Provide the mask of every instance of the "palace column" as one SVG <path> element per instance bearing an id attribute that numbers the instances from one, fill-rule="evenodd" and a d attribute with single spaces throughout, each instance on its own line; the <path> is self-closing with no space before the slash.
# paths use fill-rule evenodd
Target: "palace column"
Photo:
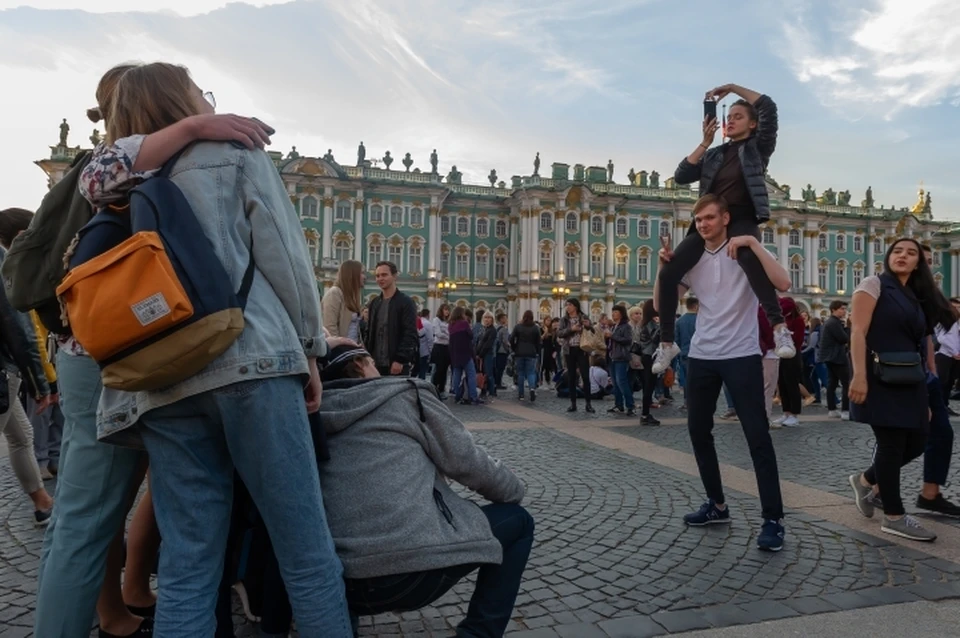
<path id="1" fill-rule="evenodd" d="M 613 203 L 608 204 L 607 213 L 605 219 L 607 235 L 606 240 L 605 271 L 605 281 L 608 285 L 613 283 L 615 280 L 614 266 L 615 262 L 614 245 L 615 239 L 615 211 Z"/>
<path id="2" fill-rule="evenodd" d="M 428 279 L 440 280 L 439 267 L 439 260 L 441 243 L 439 210 L 436 204 L 436 197 L 432 195 L 428 218 L 426 243 L 427 271 Z"/>
<path id="3" fill-rule="evenodd" d="M 776 228 L 777 238 L 777 249 L 779 262 L 784 269 L 789 269 L 788 240 L 789 227 L 779 226 Z"/>
<path id="4" fill-rule="evenodd" d="M 554 281 L 564 281 L 567 277 L 568 273 L 564 272 L 565 264 L 564 235 L 565 231 L 565 212 L 559 208 L 555 212 L 554 218 L 555 232 L 554 263 Z"/>
<path id="5" fill-rule="evenodd" d="M 581 206 L 580 220 L 581 242 L 581 281 L 590 279 L 590 238 L 589 234 L 590 218 L 588 205 L 584 202 Z"/>
<path id="6" fill-rule="evenodd" d="M 810 246 L 809 251 L 806 251 L 804 256 L 809 262 L 809 284 L 813 286 L 818 286 L 819 282 L 818 270 L 819 266 L 818 264 L 819 258 L 818 252 L 819 250 L 819 230 L 813 230 L 808 232 L 809 236 Z"/>
<path id="7" fill-rule="evenodd" d="M 323 207 L 322 235 L 321 242 L 322 249 L 321 254 L 323 259 L 330 259 L 332 250 L 333 206 L 334 203 L 332 186 L 326 186 L 324 190 Z"/>
<path id="8" fill-rule="evenodd" d="M 951 298 L 960 295 L 960 250 L 954 249 L 950 250 L 951 264 Z"/>
<path id="9" fill-rule="evenodd" d="M 873 223 L 868 222 L 867 228 L 865 236 L 865 241 L 867 241 L 866 251 L 867 255 L 867 263 L 865 269 L 864 276 L 871 276 L 873 273 L 873 265 L 875 258 L 873 231 Z"/>
<path id="10" fill-rule="evenodd" d="M 519 254 L 518 246 L 520 241 L 518 223 L 518 219 L 515 213 L 512 212 L 510 218 L 509 261 L 509 267 L 508 278 L 518 278 L 518 252 Z"/>

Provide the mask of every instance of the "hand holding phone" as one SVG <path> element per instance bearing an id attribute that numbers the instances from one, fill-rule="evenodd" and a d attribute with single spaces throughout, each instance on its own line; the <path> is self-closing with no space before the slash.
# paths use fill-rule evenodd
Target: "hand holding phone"
<path id="1" fill-rule="evenodd" d="M 709 97 L 704 100 L 703 104 L 704 112 L 704 118 L 708 120 L 712 119 L 716 119 L 717 115 L 717 101 L 714 97 Z"/>

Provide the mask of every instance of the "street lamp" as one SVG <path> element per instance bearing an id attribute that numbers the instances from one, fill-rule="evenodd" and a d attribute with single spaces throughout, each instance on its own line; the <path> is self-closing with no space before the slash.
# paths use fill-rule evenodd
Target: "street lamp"
<path id="1" fill-rule="evenodd" d="M 445 303 L 449 303 L 449 298 L 448 296 L 450 292 L 456 290 L 457 284 L 454 282 L 443 280 L 438 283 L 437 286 L 443 293 Z"/>
<path id="2" fill-rule="evenodd" d="M 553 299 L 558 302 L 558 315 L 563 315 L 562 311 L 563 309 L 559 302 L 563 299 L 567 297 L 571 294 L 571 290 L 566 287 L 552 287 L 552 293 Z"/>

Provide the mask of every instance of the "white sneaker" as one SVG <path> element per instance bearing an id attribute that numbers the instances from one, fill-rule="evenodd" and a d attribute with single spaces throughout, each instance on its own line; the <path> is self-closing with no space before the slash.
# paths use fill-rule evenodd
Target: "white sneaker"
<path id="1" fill-rule="evenodd" d="M 844 421 L 849 421 L 850 419 L 850 415 L 848 411 L 845 411 L 841 412 L 841 419 Z"/>
<path id="2" fill-rule="evenodd" d="M 775 352 L 778 357 L 784 359 L 789 359 L 796 356 L 796 350 L 791 332 L 786 326 L 782 325 L 774 332 Z"/>
<path id="3" fill-rule="evenodd" d="M 662 343 L 658 348 L 654 355 L 651 370 L 652 373 L 656 375 L 663 373 L 670 365 L 672 361 L 680 352 L 680 349 L 674 342 L 665 347 Z"/>
<path id="4" fill-rule="evenodd" d="M 830 418 L 841 418 L 841 412 L 837 410 L 829 410 L 827 416 Z"/>
<path id="5" fill-rule="evenodd" d="M 800 423 L 798 418 L 794 415 L 790 415 L 790 416 L 784 419 L 781 423 L 783 427 L 791 427 L 798 426 Z"/>
<path id="6" fill-rule="evenodd" d="M 784 424 L 787 419 L 787 415 L 781 415 L 781 416 L 777 418 L 772 421 L 771 422 L 772 425 L 780 426 Z"/>

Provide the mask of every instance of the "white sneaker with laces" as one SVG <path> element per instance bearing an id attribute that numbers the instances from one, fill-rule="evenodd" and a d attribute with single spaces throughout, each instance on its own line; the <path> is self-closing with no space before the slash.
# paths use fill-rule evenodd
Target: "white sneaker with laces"
<path id="1" fill-rule="evenodd" d="M 775 351 L 777 357 L 784 359 L 789 359 L 796 356 L 796 350 L 791 331 L 785 325 L 781 325 L 774 331 Z"/>
<path id="2" fill-rule="evenodd" d="M 774 425 L 779 426 L 783 425 L 787 418 L 787 415 L 781 415 L 781 416 L 777 418 L 770 422 Z"/>
<path id="3" fill-rule="evenodd" d="M 670 365 L 673 359 L 680 353 L 680 349 L 674 342 L 665 347 L 662 343 L 658 348 L 654 355 L 651 368 L 651 372 L 656 375 L 663 373 Z"/>
<path id="4" fill-rule="evenodd" d="M 794 415 L 790 415 L 784 419 L 781 423 L 783 427 L 791 427 L 798 426 L 800 423 L 798 418 Z"/>
<path id="5" fill-rule="evenodd" d="M 837 410 L 829 410 L 827 416 L 830 418 L 841 418 L 841 412 Z"/>

